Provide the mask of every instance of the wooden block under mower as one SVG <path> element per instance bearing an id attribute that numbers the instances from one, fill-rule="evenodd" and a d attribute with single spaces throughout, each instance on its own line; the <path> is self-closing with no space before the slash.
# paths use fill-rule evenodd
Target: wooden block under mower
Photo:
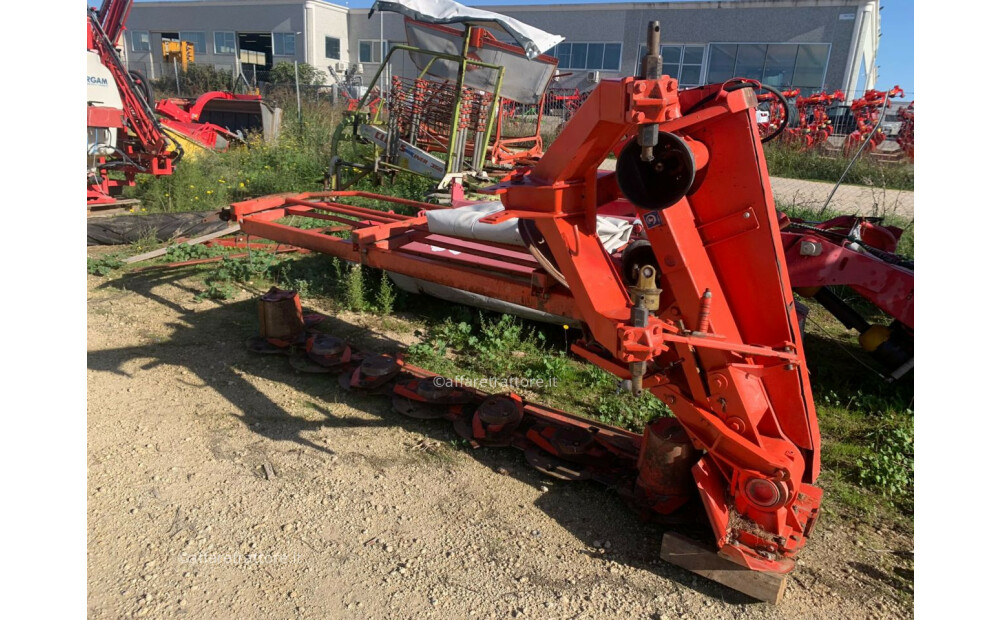
<path id="1" fill-rule="evenodd" d="M 663 537 L 660 555 L 663 560 L 762 601 L 774 604 L 779 603 L 783 596 L 787 579 L 787 575 L 754 571 L 739 565 L 718 554 L 714 549 L 679 534 L 667 532 Z"/>

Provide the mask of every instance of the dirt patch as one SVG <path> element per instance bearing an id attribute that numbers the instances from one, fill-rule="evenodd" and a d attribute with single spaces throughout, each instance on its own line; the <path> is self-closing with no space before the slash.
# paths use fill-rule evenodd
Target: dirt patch
<path id="1" fill-rule="evenodd" d="M 243 346 L 256 329 L 256 310 L 250 294 L 228 302 L 195 301 L 198 280 L 184 274 L 148 272 L 137 277 L 88 279 L 88 601 L 90 617 L 295 618 L 650 618 L 665 617 L 764 618 L 912 616 L 912 539 L 903 533 L 851 528 L 821 520 L 779 607 L 761 604 L 656 559 L 662 529 L 641 522 L 615 495 L 594 484 L 553 482 L 530 468 L 516 450 L 464 450 L 447 423 L 409 420 L 392 411 L 388 400 L 341 391 L 335 377 L 297 374 L 283 359 L 253 356 Z M 342 313 L 325 327 L 374 351 L 396 351 L 413 340 L 411 323 Z"/>

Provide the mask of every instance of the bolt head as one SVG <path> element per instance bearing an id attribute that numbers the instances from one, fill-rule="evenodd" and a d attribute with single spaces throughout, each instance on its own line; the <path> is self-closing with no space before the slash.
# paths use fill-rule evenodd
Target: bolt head
<path id="1" fill-rule="evenodd" d="M 800 245 L 800 254 L 804 256 L 819 256 L 822 252 L 822 245 L 816 242 L 810 241 L 802 241 Z"/>

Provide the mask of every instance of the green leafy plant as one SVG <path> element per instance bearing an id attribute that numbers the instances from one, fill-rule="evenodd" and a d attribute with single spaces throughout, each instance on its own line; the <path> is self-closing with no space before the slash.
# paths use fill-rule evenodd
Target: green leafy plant
<path id="1" fill-rule="evenodd" d="M 415 362 L 420 363 L 436 359 L 443 354 L 443 341 L 427 342 L 429 341 L 422 341 L 408 346 L 407 353 L 410 359 Z"/>
<path id="2" fill-rule="evenodd" d="M 471 324 L 464 321 L 456 323 L 447 318 L 437 331 L 441 335 L 441 340 L 451 347 L 456 350 L 461 351 L 474 347 L 478 344 L 478 338 L 473 333 L 473 328 Z"/>
<path id="3" fill-rule="evenodd" d="M 87 257 L 87 270 L 88 274 L 93 275 L 106 276 L 110 274 L 115 270 L 121 268 L 125 263 L 118 254 L 111 254 L 98 258 Z"/>
<path id="4" fill-rule="evenodd" d="M 336 298 L 339 294 L 342 268 L 340 260 L 319 254 L 296 260 L 284 260 L 275 269 L 275 282 L 282 288 L 297 291 L 303 298 L 312 297 L 325 297 Z"/>
<path id="5" fill-rule="evenodd" d="M 237 294 L 238 290 L 231 282 L 218 280 L 206 280 L 206 289 L 197 295 L 195 299 L 204 300 L 202 299 L 223 300 L 231 299 Z"/>
<path id="6" fill-rule="evenodd" d="M 638 397 L 626 392 L 614 392 L 600 395 L 594 405 L 594 410 L 601 421 L 630 430 L 639 432 L 649 421 L 662 416 L 667 412 L 664 404 L 646 390 Z"/>
<path id="7" fill-rule="evenodd" d="M 251 250 L 248 256 L 240 258 L 224 257 L 220 264 L 211 271 L 205 278 L 205 283 L 208 288 L 198 298 L 223 299 L 229 299 L 236 294 L 235 284 L 251 284 L 255 282 L 270 282 L 275 280 L 280 271 L 280 266 L 283 260 L 275 254 L 260 250 Z"/>
<path id="8" fill-rule="evenodd" d="M 774 176 L 824 181 L 832 183 L 837 182 L 843 174 L 849 159 L 844 157 L 832 157 L 824 156 L 816 149 L 805 151 L 776 140 L 765 145 L 764 149 L 769 173 Z M 914 165 L 909 162 L 881 162 L 869 155 L 862 155 L 847 173 L 844 183 L 851 185 L 863 185 L 882 188 L 914 190 Z"/>
<path id="9" fill-rule="evenodd" d="M 580 381 L 582 385 L 590 389 L 601 388 L 611 388 L 615 382 L 615 378 L 611 375 L 596 365 L 590 364 L 586 364 L 580 374 Z"/>
<path id="10" fill-rule="evenodd" d="M 858 460 L 859 476 L 861 484 L 878 491 L 885 497 L 899 497 L 912 493 L 913 478 L 914 436 L 911 418 L 908 424 L 881 427 L 868 434 L 867 452 Z"/>
<path id="11" fill-rule="evenodd" d="M 554 354 L 546 353 L 541 353 L 535 356 L 524 371 L 524 375 L 529 378 L 534 378 L 549 381 L 564 381 L 568 379 L 572 371 L 567 355 L 564 352 L 560 351 Z"/>
<path id="12" fill-rule="evenodd" d="M 163 259 L 167 262 L 178 262 L 208 258 L 224 255 L 228 252 L 226 249 L 220 246 L 207 246 L 203 244 L 176 244 L 168 247 Z"/>

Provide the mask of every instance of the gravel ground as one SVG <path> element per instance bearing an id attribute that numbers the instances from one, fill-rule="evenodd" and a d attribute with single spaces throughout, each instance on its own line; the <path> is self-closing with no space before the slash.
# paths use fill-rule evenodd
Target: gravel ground
<path id="1" fill-rule="evenodd" d="M 121 280 L 88 277 L 88 601 L 90 618 L 300 618 L 895 618 L 912 616 L 912 538 L 900 532 L 852 526 L 821 519 L 779 606 L 759 603 L 656 559 L 662 529 L 639 521 L 616 496 L 593 484 L 553 482 L 530 468 L 516 450 L 462 449 L 446 422 L 409 420 L 392 411 L 388 400 L 342 392 L 332 376 L 298 375 L 284 359 L 252 356 L 242 344 L 256 329 L 256 308 L 249 294 L 228 302 L 194 301 L 196 280 L 151 272 Z M 324 326 L 374 351 L 393 351 L 413 340 L 411 324 L 341 313 Z"/>

